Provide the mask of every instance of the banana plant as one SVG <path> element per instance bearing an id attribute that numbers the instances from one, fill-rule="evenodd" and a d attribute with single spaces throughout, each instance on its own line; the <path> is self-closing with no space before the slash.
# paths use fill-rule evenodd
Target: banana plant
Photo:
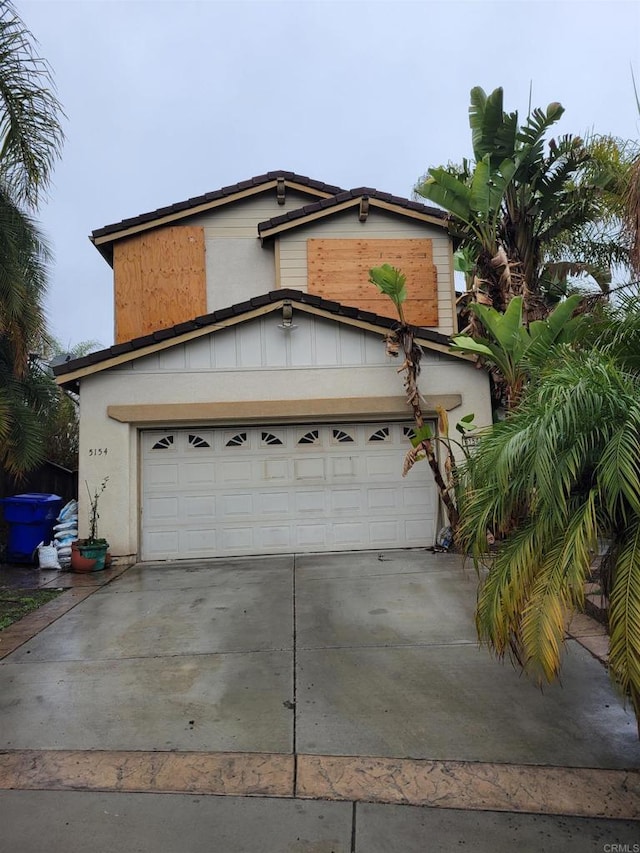
<path id="1" fill-rule="evenodd" d="M 385 340 L 388 355 L 397 355 L 401 349 L 404 360 L 398 372 L 404 372 L 404 385 L 407 397 L 407 403 L 411 407 L 417 439 L 407 454 L 403 468 L 403 477 L 419 458 L 426 458 L 441 499 L 446 509 L 451 527 L 455 531 L 459 521 L 458 511 L 452 488 L 445 483 L 438 461 L 430 429 L 425 423 L 421 407 L 421 398 L 417 382 L 422 354 L 422 349 L 416 342 L 413 328 L 406 323 L 402 306 L 407 297 L 406 278 L 400 270 L 387 264 L 369 270 L 369 281 L 377 287 L 380 292 L 388 296 L 395 306 L 400 322 L 393 334 Z"/>
<path id="2" fill-rule="evenodd" d="M 506 386 L 507 409 L 511 411 L 519 399 L 532 363 L 540 363 L 553 345 L 571 341 L 583 320 L 582 316 L 573 316 L 581 300 L 580 295 L 575 294 L 563 301 L 543 320 L 532 321 L 527 326 L 523 325 L 523 296 L 514 297 L 503 314 L 492 307 L 474 303 L 470 306 L 487 333 L 486 337 L 473 337 L 469 335 L 457 335 L 452 338 L 451 350 L 475 355 L 497 369 Z"/>
<path id="3" fill-rule="evenodd" d="M 517 112 L 504 112 L 503 91 L 500 87 L 488 95 L 478 86 L 471 91 L 469 115 L 474 161 L 463 165 L 431 168 L 414 189 L 417 194 L 450 212 L 450 231 L 462 249 L 468 248 L 475 263 L 473 271 L 465 270 L 473 301 L 486 302 L 503 312 L 514 295 L 524 295 L 523 311 L 526 321 L 547 315 L 549 282 L 559 277 L 553 288 L 565 291 L 568 275 L 592 274 L 604 291 L 609 286 L 601 259 L 567 256 L 580 244 L 570 238 L 581 233 L 602 215 L 602 195 L 609 179 L 605 169 L 599 168 L 580 138 L 567 135 L 545 144 L 546 133 L 563 116 L 564 108 L 555 101 L 545 109 L 533 109 L 520 127 Z M 570 265 L 549 267 L 549 262 L 570 261 Z M 558 256 L 558 245 L 566 247 L 568 255 Z"/>

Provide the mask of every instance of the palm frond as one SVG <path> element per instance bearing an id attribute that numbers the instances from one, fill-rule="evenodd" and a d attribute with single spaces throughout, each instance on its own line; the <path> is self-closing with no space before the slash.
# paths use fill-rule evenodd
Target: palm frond
<path id="1" fill-rule="evenodd" d="M 637 718 L 640 720 L 640 518 L 636 517 L 624 534 L 614 567 L 609 611 L 610 633 L 610 642 L 609 665 L 612 677 L 625 694 L 629 696 Z"/>
<path id="2" fill-rule="evenodd" d="M 42 193 L 49 183 L 53 166 L 60 154 L 64 137 L 61 123 L 63 111 L 55 95 L 55 86 L 48 64 L 37 53 L 35 40 L 18 16 L 13 4 L 5 0 L 0 11 L 0 179 L 17 201 L 35 207 Z"/>

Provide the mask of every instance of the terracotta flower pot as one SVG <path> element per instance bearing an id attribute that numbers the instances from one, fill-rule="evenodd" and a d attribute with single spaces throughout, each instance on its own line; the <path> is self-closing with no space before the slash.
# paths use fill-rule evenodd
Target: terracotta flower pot
<path id="1" fill-rule="evenodd" d="M 71 570 L 75 572 L 87 572 L 100 571 L 104 569 L 106 561 L 108 545 L 107 543 L 88 543 L 80 541 L 75 541 L 71 547 Z"/>

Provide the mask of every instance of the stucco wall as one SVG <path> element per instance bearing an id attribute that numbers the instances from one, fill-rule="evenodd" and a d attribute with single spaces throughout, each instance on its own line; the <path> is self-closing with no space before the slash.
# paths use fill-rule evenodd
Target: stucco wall
<path id="1" fill-rule="evenodd" d="M 80 535 L 86 534 L 87 502 L 85 479 L 93 490 L 107 474 L 110 480 L 100 503 L 100 533 L 108 538 L 115 556 L 134 555 L 138 552 L 139 484 L 138 431 L 144 423 L 122 423 L 107 416 L 108 405 L 252 401 L 257 416 L 260 412 L 260 400 L 298 401 L 341 398 L 402 397 L 402 381 L 397 372 L 398 362 L 385 356 L 380 336 L 325 320 L 301 315 L 296 318 L 298 328 L 288 333 L 277 328 L 277 315 L 262 318 L 121 367 L 81 379 L 80 480 Z M 489 424 L 491 417 L 487 375 L 471 364 L 449 355 L 425 352 L 420 385 L 423 394 L 461 394 L 462 405 L 450 413 L 451 430 L 462 415 L 475 412 L 478 424 Z M 291 358 L 292 340 L 299 334 L 300 349 L 292 363 Z M 226 367 L 216 360 L 216 352 L 225 353 Z M 247 359 L 248 341 L 252 341 L 254 355 Z"/>
<path id="2" fill-rule="evenodd" d="M 204 227 L 208 312 L 231 305 L 280 287 L 307 291 L 307 238 L 385 239 L 427 238 L 433 241 L 433 259 L 437 269 L 438 283 L 438 325 L 433 328 L 445 334 L 452 334 L 455 330 L 454 286 L 451 243 L 445 229 L 372 208 L 365 223 L 359 222 L 356 208 L 314 222 L 307 226 L 294 229 L 262 244 L 258 238 L 257 224 L 310 203 L 310 198 L 288 190 L 284 205 L 277 205 L 275 192 L 262 194 L 193 218 L 189 223 Z"/>
<path id="3" fill-rule="evenodd" d="M 288 190 L 283 205 L 277 204 L 276 191 L 272 191 L 227 205 L 191 219 L 189 223 L 204 227 L 207 288 L 207 311 L 211 312 L 248 299 L 276 288 L 276 278 L 273 246 L 262 247 L 258 236 L 257 225 L 261 222 L 311 203 L 315 198 Z"/>

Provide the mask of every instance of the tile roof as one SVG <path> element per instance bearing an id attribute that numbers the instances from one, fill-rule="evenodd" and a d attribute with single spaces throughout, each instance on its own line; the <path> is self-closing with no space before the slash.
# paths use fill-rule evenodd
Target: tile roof
<path id="1" fill-rule="evenodd" d="M 364 197 L 384 202 L 410 211 L 419 213 L 442 220 L 445 226 L 448 216 L 443 210 L 368 187 L 361 187 L 353 189 L 340 191 L 329 197 L 277 216 L 258 224 L 258 230 L 259 234 L 285 224 L 296 222 L 316 213 L 336 207 L 352 200 L 358 200 Z"/>
<path id="2" fill-rule="evenodd" d="M 212 326 L 222 321 L 243 315 L 256 309 L 285 300 L 289 300 L 300 305 L 309 305 L 335 315 L 370 323 L 383 328 L 393 329 L 397 326 L 398 321 L 392 318 L 379 315 L 300 291 L 289 289 L 279 289 L 237 304 L 233 305 L 153 333 L 114 345 L 110 347 L 58 365 L 53 368 L 55 377 L 62 377 L 66 374 L 96 365 L 115 357 L 151 346 L 155 344 L 207 326 Z M 444 346 L 449 346 L 450 340 L 446 335 L 423 328 L 415 328 L 419 338 Z"/>
<path id="3" fill-rule="evenodd" d="M 343 192 L 342 188 L 319 181 L 290 171 L 275 170 L 223 188 L 145 213 L 97 229 L 92 232 L 91 238 L 95 240 L 126 229 L 151 222 L 157 219 L 186 211 L 193 208 L 228 197 L 252 188 L 283 178 L 287 181 L 307 187 L 311 190 L 332 195 L 338 194 Z"/>

